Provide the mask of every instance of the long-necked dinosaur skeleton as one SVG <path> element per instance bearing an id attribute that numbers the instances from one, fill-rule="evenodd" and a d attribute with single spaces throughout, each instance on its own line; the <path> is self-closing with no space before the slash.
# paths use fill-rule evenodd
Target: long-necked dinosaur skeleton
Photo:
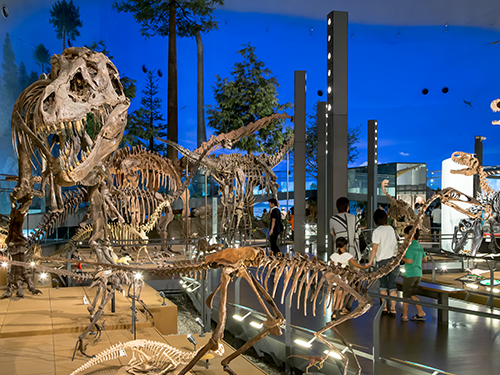
<path id="1" fill-rule="evenodd" d="M 291 136 L 285 143 L 274 155 L 261 154 L 257 155 L 251 154 L 223 154 L 205 157 L 202 161 L 202 165 L 213 177 L 220 187 L 221 195 L 221 202 L 223 206 L 222 226 L 230 235 L 235 233 L 243 221 L 243 227 L 247 230 L 251 228 L 251 209 L 255 203 L 253 193 L 255 188 L 258 187 L 274 197 L 277 197 L 278 186 L 276 176 L 273 170 L 283 159 L 288 151 L 293 147 L 295 137 Z M 167 143 L 175 148 L 189 160 L 195 160 L 199 157 L 196 151 L 192 152 L 173 142 L 167 141 Z M 291 118 L 287 115 L 281 115 L 281 118 Z"/>

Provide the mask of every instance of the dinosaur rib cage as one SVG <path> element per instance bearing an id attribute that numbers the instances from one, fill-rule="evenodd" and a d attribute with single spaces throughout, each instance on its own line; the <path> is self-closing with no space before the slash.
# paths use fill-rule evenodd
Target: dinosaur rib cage
<path id="1" fill-rule="evenodd" d="M 63 192 L 64 204 L 62 211 L 52 211 L 44 216 L 42 220 L 38 226 L 28 238 L 28 244 L 31 245 L 39 242 L 53 233 L 55 229 L 59 227 L 68 217 L 70 215 L 75 214 L 80 205 L 88 200 L 87 191 L 82 187 L 77 187 L 76 190 L 68 191 L 64 193 Z"/>
<path id="2" fill-rule="evenodd" d="M 137 188 L 127 187 L 122 189 L 120 194 L 113 194 L 112 201 L 114 205 L 120 214 L 125 220 L 127 222 L 133 224 L 142 224 L 146 222 L 147 218 L 155 212 L 155 211 L 167 198 L 166 196 L 146 190 L 144 190 Z"/>
<path id="3" fill-rule="evenodd" d="M 307 307 L 309 295 L 312 303 L 313 315 L 316 316 L 316 305 L 321 294 L 320 303 L 324 303 L 323 314 L 324 316 L 328 307 L 335 305 L 338 298 L 342 298 L 341 307 L 347 301 L 345 292 L 341 297 L 339 292 L 343 287 L 336 284 L 343 282 L 360 294 L 364 294 L 375 281 L 367 274 L 362 271 L 358 272 L 350 267 L 344 267 L 339 264 L 335 265 L 329 264 L 314 257 L 309 259 L 303 255 L 296 253 L 293 258 L 286 256 L 266 256 L 260 261 L 256 271 L 257 279 L 270 294 L 274 298 L 276 294 L 280 279 L 284 276 L 281 301 L 283 305 L 288 286 L 291 281 L 291 289 L 292 295 L 288 305 L 292 306 L 293 295 L 297 293 L 297 309 L 300 309 L 301 295 L 304 290 L 303 304 L 304 314 L 307 315 Z M 272 293 L 268 286 L 269 278 L 273 279 L 273 285 Z"/>

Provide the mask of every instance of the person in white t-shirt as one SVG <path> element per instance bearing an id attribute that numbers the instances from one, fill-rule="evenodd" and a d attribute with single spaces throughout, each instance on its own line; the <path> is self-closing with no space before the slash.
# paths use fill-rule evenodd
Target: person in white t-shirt
<path id="1" fill-rule="evenodd" d="M 388 224 L 388 218 L 387 214 L 384 210 L 376 209 L 373 219 L 377 226 L 372 235 L 372 253 L 368 264 L 370 267 L 375 259 L 377 264 L 377 270 L 383 267 L 393 260 L 397 254 L 399 238 L 394 228 Z M 399 265 L 387 275 L 380 278 L 380 294 L 386 295 L 388 294 L 397 298 L 397 285 L 396 281 L 399 274 Z M 389 310 L 384 305 L 383 313 L 388 313 L 393 316 L 396 316 L 396 301 L 391 301 L 391 306 Z"/>
<path id="2" fill-rule="evenodd" d="M 331 264 L 335 266 L 339 264 L 343 267 L 349 266 L 349 264 L 356 268 L 365 269 L 369 268 L 368 265 L 364 266 L 360 264 L 354 260 L 353 255 L 347 252 L 348 240 L 344 237 L 338 237 L 336 240 L 336 247 L 339 253 L 333 253 L 330 257 Z M 342 292 L 340 290 L 334 307 L 334 311 L 340 309 L 340 305 L 342 300 Z M 346 314 L 350 311 L 346 308 L 343 308 L 340 312 L 341 316 Z"/>

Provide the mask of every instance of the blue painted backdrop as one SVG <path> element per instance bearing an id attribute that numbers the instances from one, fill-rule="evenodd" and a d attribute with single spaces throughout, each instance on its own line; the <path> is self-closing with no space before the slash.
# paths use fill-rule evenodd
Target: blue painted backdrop
<path id="1" fill-rule="evenodd" d="M 500 130 L 490 122 L 500 117 L 489 109 L 490 102 L 500 96 L 498 61 L 500 57 L 500 44 L 490 44 L 500 39 L 500 33 L 492 29 L 434 26 L 404 27 L 349 24 L 349 125 L 361 125 L 360 156 L 353 166 L 366 162 L 366 121 L 373 118 L 379 120 L 379 162 L 427 162 L 429 170 L 441 169 L 441 161 L 457 150 L 473 151 L 474 135 L 485 135 L 485 164 L 500 164 L 500 150 L 496 146 Z M 307 70 L 307 111 L 311 111 L 315 101 L 327 98 L 317 96 L 318 89 L 326 92 L 326 26 L 324 21 L 294 17 L 230 12 L 218 10 L 216 14 L 220 29 L 204 36 L 205 62 L 205 104 L 213 104 L 212 86 L 216 74 L 226 78 L 240 55 L 236 52 L 248 42 L 255 46 L 257 55 L 273 72 L 280 83 L 279 102 L 293 101 L 293 70 Z M 167 71 L 167 39 L 158 37 L 146 39 L 140 35 L 139 28 L 131 15 L 113 11 L 109 1 L 74 1 L 80 9 L 83 26 L 74 45 L 79 46 L 103 39 L 114 58 L 114 62 L 121 72 L 138 81 L 138 96 L 132 104 L 131 111 L 138 108 L 145 77 L 141 69 L 142 65 Z M 0 41 L 3 45 L 6 31 L 10 33 L 17 62 L 23 61 L 29 70 L 40 70 L 31 57 L 34 46 L 42 42 L 52 54 L 61 52 L 62 46 L 49 22 L 49 10 L 53 2 L 42 0 L 25 9 L 16 5 L 14 1 L 6 2 L 12 8 L 9 19 L 0 19 Z M 180 144 L 194 149 L 196 140 L 196 45 L 194 39 L 178 39 Z M 15 173 L 15 161 L 6 156 L 13 156 L 8 129 L 0 129 L 3 153 L 0 162 L 0 173 Z M 166 104 L 166 73 L 160 81 L 161 95 Z M 441 92 L 444 86 L 450 90 L 446 95 Z M 426 95 L 421 94 L 424 87 L 430 92 Z"/>

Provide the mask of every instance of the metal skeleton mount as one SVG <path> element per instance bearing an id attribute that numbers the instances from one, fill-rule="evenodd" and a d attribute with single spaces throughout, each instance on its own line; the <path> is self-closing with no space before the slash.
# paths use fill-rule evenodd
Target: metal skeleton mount
<path id="1" fill-rule="evenodd" d="M 221 194 L 221 202 L 223 206 L 222 227 L 233 237 L 242 222 L 244 231 L 252 229 L 251 216 L 251 208 L 255 204 L 253 192 L 256 187 L 277 198 L 278 187 L 277 178 L 273 170 L 283 159 L 294 144 L 294 139 L 293 135 L 274 155 L 258 154 L 222 154 L 203 158 L 202 165 L 220 186 Z M 198 150 L 190 151 L 171 141 L 165 142 L 177 149 L 189 162 L 193 162 L 199 158 Z M 278 118 L 292 118 L 285 114 L 275 114 L 259 121 L 266 120 L 261 127 Z"/>
<path id="2" fill-rule="evenodd" d="M 132 374 L 138 375 L 148 373 L 146 374 L 162 375 L 174 370 L 180 365 L 186 365 L 193 357 L 197 355 L 197 351 L 191 352 L 177 349 L 167 344 L 148 340 L 135 340 L 130 342 L 116 344 L 100 353 L 73 372 L 69 375 L 76 375 L 98 364 L 118 358 L 126 354 L 126 351 L 131 351 L 132 357 L 126 367 L 126 372 Z M 224 348 L 221 343 L 215 353 L 217 355 L 222 356 L 224 352 Z"/>
<path id="3" fill-rule="evenodd" d="M 480 204 L 469 207 L 468 210 L 474 217 L 468 217 L 460 220 L 456 227 L 455 225 L 452 243 L 452 249 L 456 254 L 461 253 L 473 256 L 476 255 L 482 243 L 483 239 L 482 212 L 485 211 L 485 222 L 490 226 L 490 242 L 488 246 L 489 251 L 496 254 L 500 252 L 500 247 L 495 236 L 495 227 L 498 225 L 500 217 L 500 192 L 493 190 L 486 177 L 500 173 L 499 171 L 486 172 L 474 155 L 462 152 L 456 152 L 452 154 L 452 160 L 458 164 L 465 166 L 466 168 L 458 170 L 452 170 L 451 173 L 469 176 L 478 175 L 480 184 L 481 191 L 477 198 Z M 472 233 L 472 242 L 470 251 L 464 251 L 464 247 Z"/>
<path id="4" fill-rule="evenodd" d="M 285 296 L 290 293 L 289 305 L 292 304 L 293 295 L 297 295 L 297 308 L 303 307 L 306 315 L 308 303 L 312 302 L 312 314 L 316 316 L 316 305 L 319 299 L 323 304 L 323 315 L 331 305 L 334 309 L 341 309 L 346 306 L 350 298 L 354 298 L 359 304 L 352 311 L 336 320 L 332 320 L 324 327 L 315 333 L 316 338 L 329 347 L 330 351 L 337 352 L 344 362 L 344 374 L 348 374 L 348 357 L 321 334 L 331 329 L 349 349 L 354 357 L 357 368 L 357 374 L 361 374 L 361 367 L 350 345 L 340 334 L 336 327 L 345 321 L 363 315 L 371 308 L 372 302 L 367 293 L 368 289 L 381 277 L 388 274 L 400 263 L 421 220 L 430 204 L 438 198 L 444 204 L 456 208 L 456 203 L 467 204 L 478 204 L 476 200 L 451 188 L 447 188 L 432 196 L 426 203 L 413 222 L 414 227 L 410 235 L 399 247 L 397 255 L 392 262 L 374 272 L 367 273 L 337 264 L 323 262 L 315 257 L 311 259 L 301 254 L 297 253 L 292 257 L 279 254 L 267 256 L 262 249 L 249 247 L 231 248 L 206 254 L 203 260 L 197 262 L 187 261 L 160 266 L 155 269 L 140 267 L 132 267 L 133 270 L 170 276 L 188 276 L 194 278 L 206 277 L 208 269 L 221 269 L 220 284 L 207 299 L 206 304 L 210 308 L 217 292 L 220 296 L 219 301 L 218 324 L 209 341 L 178 374 L 185 374 L 209 351 L 217 350 L 223 337 L 227 315 L 228 284 L 236 277 L 244 278 L 250 285 L 267 317 L 262 331 L 221 362 L 226 372 L 235 375 L 229 366 L 231 361 L 259 341 L 270 334 L 281 335 L 281 327 L 285 322 L 284 318 L 273 299 L 276 294 L 280 279 L 284 278 L 281 303 L 285 302 Z M 108 269 L 122 270 L 125 266 L 109 265 Z M 272 292 L 268 286 L 269 278 L 273 278 Z M 249 267 L 256 267 L 255 277 Z"/>
<path id="5" fill-rule="evenodd" d="M 19 172 L 17 185 L 10 196 L 11 208 L 9 231 L 7 239 L 8 253 L 13 260 L 24 261 L 28 240 L 23 236 L 22 227 L 34 195 L 44 197 L 45 186 L 49 185 L 53 212 L 64 210 L 61 186 L 88 185 L 88 197 L 94 217 L 95 227 L 91 245 L 101 260 L 106 260 L 107 248 L 106 230 L 104 226 L 106 205 L 102 199 L 103 175 L 105 171 L 101 162 L 117 148 L 121 140 L 126 123 L 129 101 L 124 95 L 117 69 L 105 55 L 93 52 L 85 48 L 68 48 L 60 55 L 54 55 L 51 59 L 51 72 L 48 78 L 39 80 L 23 91 L 15 103 L 12 116 L 12 138 L 18 157 Z M 13 265 L 9 272 L 7 290 L 2 298 L 10 297 L 17 286 L 17 296 L 23 297 L 23 282 L 27 283 L 30 291 L 34 294 L 40 293 L 29 278 L 25 268 Z M 93 115 L 95 126 L 94 139 L 86 132 L 86 121 L 89 114 Z M 35 190 L 32 169 L 41 175 L 40 191 Z"/>

